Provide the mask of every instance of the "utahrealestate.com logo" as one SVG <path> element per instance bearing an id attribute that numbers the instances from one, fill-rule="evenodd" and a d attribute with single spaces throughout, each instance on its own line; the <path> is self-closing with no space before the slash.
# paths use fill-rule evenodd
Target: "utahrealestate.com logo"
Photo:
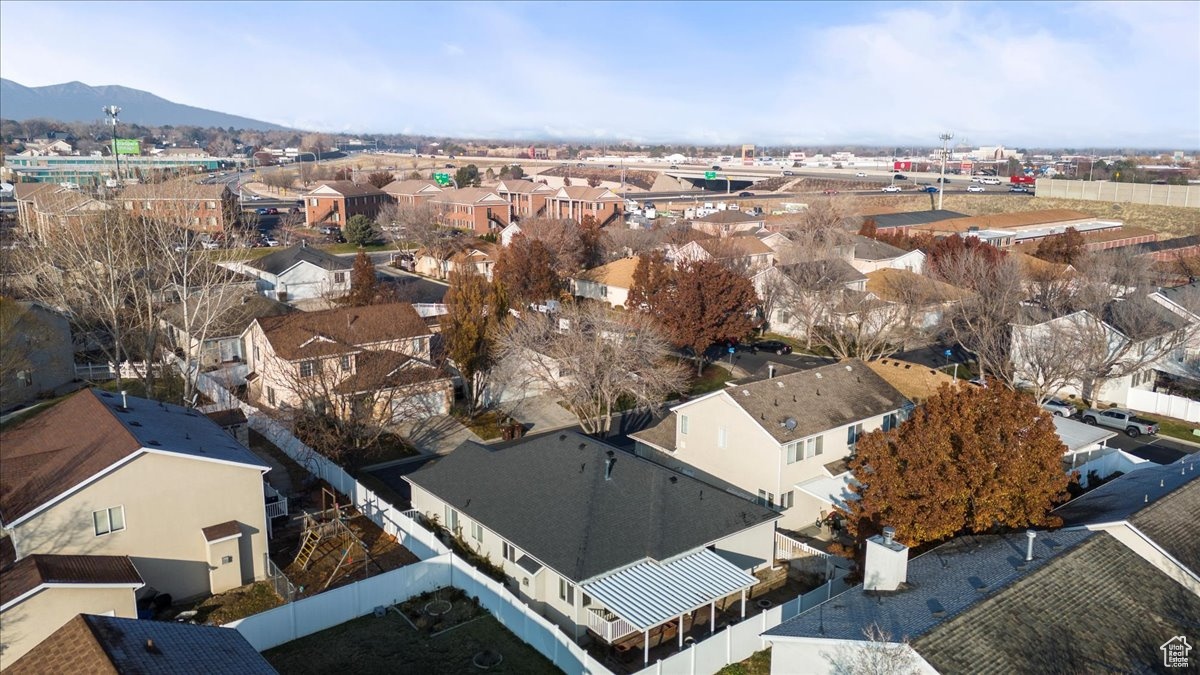
<path id="1" fill-rule="evenodd" d="M 1192 647 L 1184 636 L 1175 636 L 1165 643 L 1160 648 L 1163 653 L 1164 666 L 1168 668 L 1188 668 L 1191 663 L 1190 652 Z"/>

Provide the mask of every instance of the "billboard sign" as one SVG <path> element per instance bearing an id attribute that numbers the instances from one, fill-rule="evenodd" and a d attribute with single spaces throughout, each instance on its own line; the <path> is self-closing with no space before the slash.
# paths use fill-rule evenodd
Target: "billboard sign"
<path id="1" fill-rule="evenodd" d="M 908 170 L 912 170 L 912 161 L 894 161 L 893 167 L 895 171 Z"/>
<path id="2" fill-rule="evenodd" d="M 119 155 L 140 155 L 140 141 L 137 139 L 126 139 L 116 138 L 114 142 L 115 153 Z"/>

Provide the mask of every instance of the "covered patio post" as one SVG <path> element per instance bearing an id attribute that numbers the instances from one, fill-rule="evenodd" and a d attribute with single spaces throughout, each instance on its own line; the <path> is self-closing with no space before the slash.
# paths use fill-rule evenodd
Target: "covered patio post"
<path id="1" fill-rule="evenodd" d="M 744 587 L 741 591 L 741 618 L 744 619 L 746 614 L 746 590 Z"/>
<path id="2" fill-rule="evenodd" d="M 679 648 L 683 648 L 684 630 L 684 615 L 680 613 L 679 619 L 678 640 L 678 644 Z"/>
<path id="3" fill-rule="evenodd" d="M 710 603 L 710 634 L 715 633 L 715 600 Z"/>
<path id="4" fill-rule="evenodd" d="M 648 637 L 649 633 L 649 629 L 644 629 L 644 665 L 648 665 L 649 655 L 649 642 Z"/>

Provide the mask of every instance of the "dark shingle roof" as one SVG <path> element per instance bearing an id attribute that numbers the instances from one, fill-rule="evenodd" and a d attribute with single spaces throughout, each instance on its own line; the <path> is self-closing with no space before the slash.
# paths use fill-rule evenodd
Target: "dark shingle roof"
<path id="1" fill-rule="evenodd" d="M 347 307 L 311 312 L 299 312 L 276 316 L 263 317 L 256 320 L 277 356 L 288 360 L 314 357 L 358 351 L 359 346 L 429 335 L 433 332 L 410 303 L 389 303 L 359 307 Z"/>
<path id="2" fill-rule="evenodd" d="M 905 255 L 910 252 L 895 246 L 861 235 L 853 234 L 851 238 L 854 245 L 854 258 L 864 260 L 890 260 Z"/>
<path id="3" fill-rule="evenodd" d="M 676 413 L 670 412 L 665 418 L 654 425 L 630 434 L 629 437 L 668 452 L 674 452 L 676 448 L 676 438 L 677 420 Z"/>
<path id="4" fill-rule="evenodd" d="M 874 221 L 877 228 L 881 229 L 885 228 L 911 226 L 951 219 L 968 217 L 966 214 L 945 210 L 930 210 L 925 211 L 883 214 L 864 216 L 859 220 L 859 224 L 869 219 Z"/>
<path id="5" fill-rule="evenodd" d="M 1193 480 L 1133 515 L 1129 522 L 1194 573 L 1200 574 L 1200 534 L 1197 530 L 1197 519 L 1200 515 L 1200 481 Z"/>
<path id="6" fill-rule="evenodd" d="M 730 224 L 756 222 L 764 222 L 763 218 L 748 215 L 738 210 L 721 210 L 707 215 L 702 218 L 697 219 L 697 222 L 724 224 Z"/>
<path id="7" fill-rule="evenodd" d="M 231 520 L 222 523 L 202 528 L 202 534 L 207 542 L 212 542 L 240 535 L 241 530 L 240 526 L 236 520 Z"/>
<path id="8" fill-rule="evenodd" d="M 1100 536 L 1090 531 L 1062 531 L 1053 533 L 1041 533 L 1034 539 L 1034 559 L 1023 566 L 1027 539 L 1024 533 L 960 537 L 911 559 L 908 564 L 906 584 L 895 592 L 867 592 L 861 584 L 823 604 L 769 630 L 765 635 L 853 640 L 864 640 L 864 629 L 873 624 L 896 639 L 914 639 L 987 600 L 1032 571 L 1044 567 L 1089 537 Z M 941 616 L 935 616 L 934 606 L 942 610 Z M 985 593 L 976 589 L 982 586 L 989 590 Z"/>
<path id="9" fill-rule="evenodd" d="M 342 180 L 340 181 L 324 181 L 315 188 L 314 191 L 324 187 L 330 188 L 345 197 L 381 196 L 387 194 L 386 193 L 370 184 L 360 184 L 350 181 Z"/>
<path id="10" fill-rule="evenodd" d="M 1188 284 L 1170 288 L 1161 289 L 1159 293 L 1165 298 L 1194 314 L 1200 315 L 1200 281 L 1196 281 Z"/>
<path id="11" fill-rule="evenodd" d="M 1200 598 L 1105 532 L 1098 534 L 969 611 L 947 621 L 912 642 L 914 649 L 940 673 L 1019 673 L 1116 672 L 1135 673 L 1160 671 L 1163 661 L 1160 646 L 1173 636 L 1192 634 L 1200 623 Z"/>
<path id="12" fill-rule="evenodd" d="M 337 256 L 315 248 L 302 245 L 282 249 L 246 263 L 249 266 L 277 276 L 301 262 L 307 262 L 327 270 L 349 270 L 354 266 L 350 259 Z"/>
<path id="13" fill-rule="evenodd" d="M 741 407 L 772 436 L 783 444 L 855 422 L 894 411 L 911 404 L 902 394 L 859 360 L 852 360 L 721 390 Z M 797 422 L 790 431 L 784 424 L 789 417 Z"/>
<path id="14" fill-rule="evenodd" d="M 220 296 L 211 294 L 197 299 L 193 298 L 186 309 L 196 319 L 193 323 L 198 327 L 204 322 L 204 318 L 209 316 L 213 317 L 205 332 L 206 340 L 212 340 L 240 335 L 256 318 L 286 314 L 297 310 L 288 305 L 262 295 L 251 289 L 239 291 L 228 291 Z M 183 303 L 177 303 L 164 308 L 162 316 L 165 321 L 182 330 L 185 324 L 185 309 Z"/>
<path id="15" fill-rule="evenodd" d="M 128 556 L 84 555 L 51 555 L 35 554 L 19 560 L 3 571 L 3 582 L 0 586 L 0 605 L 4 605 L 16 598 L 44 584 L 142 584 L 142 579 Z"/>
<path id="16" fill-rule="evenodd" d="M 528 438 L 503 446 L 486 448 L 469 442 L 406 477 L 410 482 L 431 493 L 573 581 L 579 582 L 647 558 L 659 561 L 702 547 L 719 539 L 778 517 L 773 511 L 577 433 L 561 431 Z M 605 480 L 606 459 L 615 458 L 611 480 Z"/>
<path id="17" fill-rule="evenodd" d="M 868 277 L 841 258 L 824 258 L 783 265 L 779 266 L 780 271 L 789 279 L 805 290 L 822 289 L 827 288 L 831 285 L 843 285 L 864 280 Z"/>
<path id="18" fill-rule="evenodd" d="M 1200 454 L 1191 454 L 1183 457 L 1173 464 L 1152 466 L 1128 473 L 1115 480 L 1106 483 L 1055 509 L 1053 514 L 1061 518 L 1065 526 L 1090 525 L 1118 522 L 1129 519 L 1132 515 L 1163 498 L 1200 477 Z"/>
<path id="19" fill-rule="evenodd" d="M 1195 246 L 1200 246 L 1200 234 L 1135 244 L 1120 249 L 1123 251 L 1127 250 L 1139 255 L 1144 254 L 1175 250 Z"/>
<path id="20" fill-rule="evenodd" d="M 199 459 L 218 460 L 266 469 L 257 457 L 204 415 L 194 410 L 133 396 L 127 396 L 128 408 L 122 408 L 122 396 L 94 388 L 77 393 L 39 415 L 0 435 L 0 519 L 7 525 L 145 447 Z"/>
<path id="21" fill-rule="evenodd" d="M 13 664 L 10 672 L 16 675 L 51 672 L 68 673 L 105 673 L 183 675 L 202 673 L 215 675 L 272 674 L 277 673 L 237 630 L 213 626 L 90 615 L 78 615 Z"/>

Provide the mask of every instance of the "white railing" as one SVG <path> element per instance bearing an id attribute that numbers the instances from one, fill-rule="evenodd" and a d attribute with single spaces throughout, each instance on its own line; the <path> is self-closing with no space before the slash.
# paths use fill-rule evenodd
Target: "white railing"
<path id="1" fill-rule="evenodd" d="M 269 484 L 264 481 L 264 494 L 267 499 L 274 497 L 276 501 L 266 503 L 266 515 L 269 520 L 278 517 L 288 516 L 288 499 L 281 493 L 276 490 Z"/>
<path id="2" fill-rule="evenodd" d="M 793 538 L 776 530 L 775 537 L 775 559 L 780 560 L 789 560 L 800 557 L 813 556 L 830 559 L 832 555 Z"/>
<path id="3" fill-rule="evenodd" d="M 636 628 L 609 610 L 600 608 L 590 607 L 587 616 L 588 628 L 610 644 L 619 639 L 636 632 Z"/>
<path id="4" fill-rule="evenodd" d="M 119 369 L 112 363 L 96 363 L 74 364 L 76 378 L 94 381 L 117 379 L 118 371 L 123 379 L 135 379 L 140 378 L 147 368 L 147 364 L 143 362 L 132 363 L 127 361 L 121 363 Z"/>

